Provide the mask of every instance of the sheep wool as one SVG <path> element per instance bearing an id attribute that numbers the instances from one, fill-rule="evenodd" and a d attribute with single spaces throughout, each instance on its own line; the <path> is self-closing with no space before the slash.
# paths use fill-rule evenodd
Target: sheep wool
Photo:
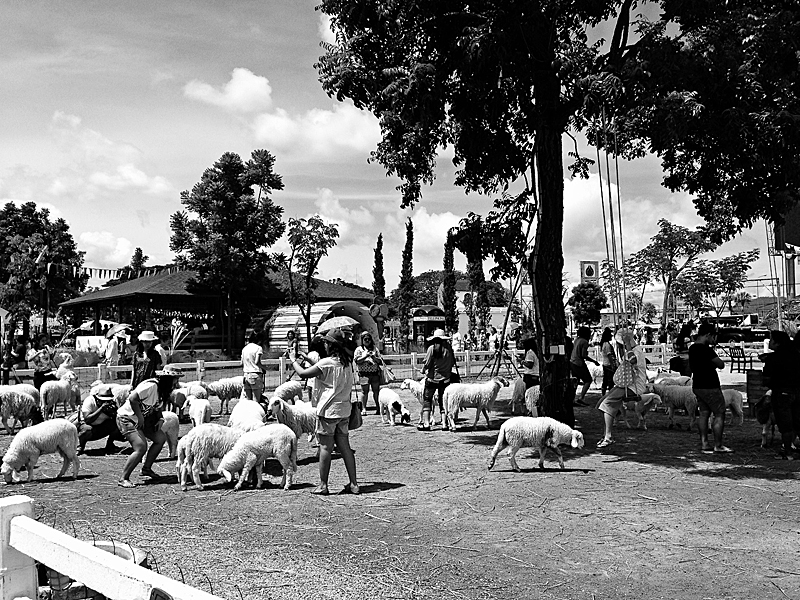
<path id="1" fill-rule="evenodd" d="M 378 399 L 382 422 L 395 426 L 395 417 L 400 414 L 401 423 L 410 423 L 411 415 L 396 392 L 386 387 L 382 387 L 379 392 Z"/>
<path id="2" fill-rule="evenodd" d="M 524 380 L 520 377 L 515 380 L 512 390 L 511 405 L 511 409 L 512 415 L 516 413 L 516 406 L 524 406 L 526 389 Z"/>
<path id="3" fill-rule="evenodd" d="M 693 428 L 696 421 L 695 413 L 697 408 L 697 400 L 690 386 L 686 386 L 655 384 L 648 384 L 646 392 L 658 394 L 667 410 L 669 422 L 668 428 L 672 428 L 676 425 L 674 419 L 674 411 L 677 409 L 685 409 L 690 418 L 689 427 L 689 431 Z M 681 425 L 677 425 L 679 429 Z"/>
<path id="4" fill-rule="evenodd" d="M 188 381 L 179 383 L 179 389 L 187 396 L 191 395 L 200 398 L 208 399 L 208 392 L 201 381 Z"/>
<path id="5" fill-rule="evenodd" d="M 178 415 L 171 411 L 163 411 L 162 413 L 164 421 L 161 427 L 162 432 L 166 435 L 170 459 L 174 459 L 176 456 L 178 442 L 179 428 L 179 424 Z"/>
<path id="6" fill-rule="evenodd" d="M 196 427 L 201 424 L 210 422 L 212 415 L 212 408 L 208 399 L 194 397 L 196 396 L 189 395 L 186 399 L 186 403 L 184 406 L 188 406 L 188 415 L 193 427 Z"/>
<path id="7" fill-rule="evenodd" d="M 424 378 L 418 381 L 411 379 L 405 379 L 401 384 L 400 389 L 409 389 L 422 408 L 423 403 L 424 383 Z M 420 411 L 420 415 L 418 423 L 421 425 L 423 424 L 423 417 Z"/>
<path id="8" fill-rule="evenodd" d="M 18 391 L 28 394 L 33 397 L 38 406 L 40 403 L 40 392 L 31 384 L 20 383 L 8 386 L 12 389 Z"/>
<path id="9" fill-rule="evenodd" d="M 655 378 L 655 383 L 661 385 L 689 386 L 690 386 L 692 382 L 692 378 L 688 376 L 672 376 L 668 374 L 660 375 Z"/>
<path id="10" fill-rule="evenodd" d="M 266 420 L 266 414 L 259 402 L 243 399 L 237 403 L 232 411 L 227 423 L 228 427 L 236 428 L 244 432 L 248 432 L 258 428 L 263 427 Z"/>
<path id="11" fill-rule="evenodd" d="M 476 408 L 475 420 L 471 428 L 474 430 L 481 414 L 484 415 L 488 429 L 491 425 L 487 411 L 491 409 L 501 387 L 510 385 L 504 377 L 495 377 L 484 383 L 462 384 L 451 384 L 445 388 L 443 399 L 446 412 L 444 416 L 444 427 L 448 426 L 452 431 L 456 431 L 455 419 L 459 411 L 468 408 Z"/>
<path id="12" fill-rule="evenodd" d="M 510 446 L 509 460 L 514 471 L 520 471 L 515 459 L 516 454 L 521 447 L 533 447 L 539 449 L 539 468 L 544 470 L 544 461 L 547 449 L 551 449 L 556 453 L 560 468 L 565 469 L 563 457 L 558 445 L 568 444 L 573 448 L 582 448 L 584 444 L 583 434 L 556 420 L 548 417 L 525 417 L 520 416 L 511 418 L 504 422 L 499 431 L 497 441 L 488 462 L 488 469 L 492 468 L 498 455 L 506 445 Z"/>
<path id="13" fill-rule="evenodd" d="M 71 410 L 75 410 L 76 405 L 81 401 L 80 390 L 77 381 L 77 377 L 72 371 L 68 371 L 61 380 L 53 381 L 47 381 L 42 384 L 40 392 L 40 402 L 42 414 L 46 418 L 51 418 L 55 416 L 56 408 L 60 402 L 64 407 L 64 414 L 67 415 L 67 404 Z"/>
<path id="14" fill-rule="evenodd" d="M 0 386 L 0 415 L 2 418 L 2 423 L 8 434 L 13 436 L 17 421 L 24 427 L 30 420 L 35 424 L 40 423 L 43 419 L 39 404 L 31 394 L 21 391 L 15 386 Z M 13 423 L 9 425 L 9 419 L 13 419 Z"/>
<path id="15" fill-rule="evenodd" d="M 661 398 L 657 394 L 651 393 L 645 393 L 641 395 L 639 400 L 623 402 L 621 406 L 620 412 L 627 428 L 631 428 L 627 418 L 627 411 L 632 410 L 637 416 L 638 420 L 637 427 L 647 431 L 646 420 L 646 416 L 649 411 L 659 406 L 662 402 Z"/>
<path id="16" fill-rule="evenodd" d="M 740 391 L 733 389 L 724 389 L 723 394 L 725 401 L 726 409 L 730 408 L 733 417 L 738 417 L 740 426 L 743 425 L 744 418 L 743 405 L 744 398 L 742 393 Z"/>
<path id="17" fill-rule="evenodd" d="M 217 396 L 220 401 L 220 414 L 227 414 L 231 411 L 229 405 L 231 399 L 240 398 L 243 388 L 243 376 L 230 378 L 225 378 L 218 381 L 208 383 L 204 382 L 200 382 L 207 392 L 209 396 Z"/>
<path id="18" fill-rule="evenodd" d="M 538 415 L 538 407 L 540 399 L 540 385 L 532 385 L 525 393 L 525 407 L 527 410 L 528 416 L 537 417 Z"/>
<path id="19" fill-rule="evenodd" d="M 12 483 L 15 473 L 25 464 L 29 482 L 34 479 L 34 470 L 39 457 L 43 454 L 52 454 L 57 452 L 63 459 L 62 467 L 57 477 L 62 477 L 66 472 L 71 462 L 73 469 L 73 479 L 77 479 L 80 463 L 77 455 L 78 439 L 77 427 L 65 419 L 60 418 L 43 422 L 21 430 L 13 439 L 3 458 L 3 462 L 0 471 L 6 483 Z"/>
<path id="20" fill-rule="evenodd" d="M 317 419 L 316 410 L 310 402 L 298 401 L 295 405 L 290 404 L 287 400 L 275 395 L 270 401 L 269 406 L 269 410 L 279 423 L 283 424 L 289 427 L 299 439 L 303 433 L 312 434 L 315 432 Z"/>
<path id="21" fill-rule="evenodd" d="M 279 423 L 268 425 L 242 435 L 231 450 L 223 456 L 218 467 L 217 472 L 225 477 L 228 482 L 232 481 L 233 473 L 240 473 L 239 480 L 234 489 L 239 490 L 247 479 L 251 470 L 255 467 L 257 483 L 257 487 L 262 487 L 262 465 L 267 458 L 275 458 L 281 463 L 283 470 L 283 476 L 281 484 L 284 490 L 288 490 L 292 483 L 297 467 L 297 437 L 291 429 L 285 425 Z"/>
<path id="22" fill-rule="evenodd" d="M 277 387 L 271 396 L 280 398 L 290 403 L 293 403 L 295 398 L 302 401 L 303 383 L 295 380 L 291 380 L 285 382 Z"/>
<path id="23" fill-rule="evenodd" d="M 212 458 L 221 458 L 232 449 L 243 433 L 240 429 L 236 429 L 212 423 L 204 423 L 192 429 L 178 442 L 177 465 L 178 480 L 182 490 L 186 492 L 190 473 L 197 490 L 202 490 L 203 486 L 200 476 L 200 470 L 203 469 L 203 473 L 206 478 L 208 466 Z"/>

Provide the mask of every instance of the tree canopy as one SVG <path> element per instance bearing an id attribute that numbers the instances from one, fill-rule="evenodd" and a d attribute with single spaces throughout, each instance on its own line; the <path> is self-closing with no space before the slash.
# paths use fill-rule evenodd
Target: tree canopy
<path id="1" fill-rule="evenodd" d="M 608 306 L 607 298 L 600 287 L 593 283 L 582 283 L 572 289 L 572 295 L 568 301 L 568 305 L 572 307 L 574 320 L 579 324 L 597 324 L 600 320 L 601 310 Z"/>

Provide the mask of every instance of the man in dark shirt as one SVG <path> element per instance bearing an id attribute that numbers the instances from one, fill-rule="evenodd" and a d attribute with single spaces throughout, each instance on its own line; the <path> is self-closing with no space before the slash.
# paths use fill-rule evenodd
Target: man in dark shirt
<path id="1" fill-rule="evenodd" d="M 797 379 L 796 374 L 800 364 L 800 355 L 786 332 L 774 329 L 770 334 L 770 340 L 769 347 L 773 352 L 763 355 L 762 359 L 764 363 L 763 374 L 765 382 L 769 389 L 775 421 L 781 434 L 782 448 L 778 455 L 778 459 L 793 460 L 793 441 L 800 432 L 800 383 Z"/>
<path id="2" fill-rule="evenodd" d="M 689 362 L 693 378 L 693 392 L 697 399 L 700 414 L 699 425 L 702 453 L 729 453 L 733 451 L 722 444 L 725 415 L 725 403 L 716 369 L 724 369 L 724 363 L 716 354 L 712 347 L 716 340 L 716 326 L 712 323 L 702 323 L 700 327 L 694 344 L 689 347 Z M 708 429 L 709 417 L 713 412 L 714 418 L 712 427 L 714 438 L 714 446 L 710 445 L 708 438 Z"/>

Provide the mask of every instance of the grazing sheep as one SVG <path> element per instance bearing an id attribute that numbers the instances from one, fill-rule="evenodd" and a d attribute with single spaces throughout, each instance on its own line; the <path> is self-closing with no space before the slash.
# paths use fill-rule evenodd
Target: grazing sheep
<path id="1" fill-rule="evenodd" d="M 69 403 L 69 409 L 74 411 L 81 398 L 80 390 L 75 373 L 68 370 L 62 379 L 55 381 L 47 381 L 42 384 L 40 391 L 40 399 L 41 411 L 45 419 L 55 417 L 56 408 L 59 403 L 62 403 L 64 407 L 64 415 L 68 414 L 67 406 Z"/>
<path id="2" fill-rule="evenodd" d="M 688 376 L 671 376 L 670 374 L 666 374 L 660 377 L 656 377 L 655 383 L 661 385 L 689 386 L 690 386 L 692 382 L 692 378 Z"/>
<path id="3" fill-rule="evenodd" d="M 316 410 L 309 402 L 299 401 L 293 405 L 283 398 L 275 396 L 269 401 L 269 410 L 279 423 L 286 425 L 292 430 L 299 439 L 303 433 L 312 434 L 315 432 L 317 419 Z"/>
<path id="4" fill-rule="evenodd" d="M 455 419 L 459 411 L 468 408 L 476 408 L 476 414 L 472 429 L 475 430 L 480 414 L 484 415 L 489 430 L 490 424 L 488 413 L 492 408 L 493 403 L 501 387 L 510 385 L 504 377 L 495 377 L 484 383 L 462 384 L 451 384 L 445 388 L 443 401 L 445 406 L 444 427 L 449 427 L 452 431 L 456 431 Z"/>
<path id="5" fill-rule="evenodd" d="M 662 404 L 662 400 L 657 394 L 651 393 L 645 393 L 640 396 L 640 400 L 623 401 L 620 412 L 627 428 L 631 428 L 627 418 L 627 411 L 633 411 L 638 418 L 637 428 L 647 431 L 646 420 L 646 413 Z"/>
<path id="6" fill-rule="evenodd" d="M 743 400 L 743 396 L 740 391 L 732 389 L 724 389 L 723 393 L 726 409 L 730 408 L 732 416 L 732 423 L 734 416 L 739 418 L 739 425 L 742 426 L 744 421 Z"/>
<path id="7" fill-rule="evenodd" d="M 241 400 L 236 405 L 231 413 L 227 424 L 229 427 L 236 428 L 244 432 L 248 432 L 258 428 L 263 427 L 266 419 L 266 414 L 260 403 L 250 400 Z"/>
<path id="8" fill-rule="evenodd" d="M 294 404 L 294 397 L 302 401 L 303 383 L 299 381 L 291 380 L 285 382 L 277 387 L 272 394 L 272 398 L 277 397 L 284 400 L 290 404 Z"/>
<path id="9" fill-rule="evenodd" d="M 2 418 L 2 423 L 9 435 L 13 435 L 18 421 L 24 428 L 30 420 L 34 424 L 40 423 L 44 420 L 38 403 L 32 395 L 18 390 L 16 386 L 0 386 L 0 414 Z M 8 422 L 11 417 L 14 421 L 10 427 Z"/>
<path id="10" fill-rule="evenodd" d="M 163 411 L 162 413 L 164 421 L 161 427 L 162 432 L 166 435 L 169 452 L 169 458 L 174 459 L 177 454 L 177 450 L 179 430 L 179 422 L 178 415 L 171 411 Z"/>
<path id="11" fill-rule="evenodd" d="M 255 467 L 256 473 L 257 487 L 262 487 L 262 465 L 267 458 L 274 457 L 280 462 L 283 468 L 283 476 L 281 484 L 284 490 L 288 490 L 292 483 L 297 467 L 297 437 L 293 431 L 285 425 L 279 423 L 268 425 L 242 435 L 231 450 L 224 455 L 218 466 L 217 472 L 225 477 L 226 481 L 231 482 L 234 473 L 240 473 L 239 480 L 234 489 L 239 490 L 247 479 L 251 470 Z"/>
<path id="12" fill-rule="evenodd" d="M 696 421 L 697 400 L 690 386 L 663 385 L 661 384 L 647 384 L 647 392 L 657 394 L 662 400 L 665 407 L 666 407 L 669 420 L 668 428 L 672 429 L 674 425 L 680 428 L 680 425 L 674 422 L 674 413 L 675 409 L 682 408 L 686 410 L 690 420 L 689 427 L 689 431 L 693 428 Z"/>
<path id="13" fill-rule="evenodd" d="M 63 459 L 62 467 L 57 477 L 63 476 L 71 462 L 73 467 L 73 479 L 77 478 L 80 465 L 77 455 L 78 439 L 78 432 L 76 426 L 65 419 L 60 418 L 44 422 L 21 430 L 13 439 L 3 458 L 2 466 L 0 472 L 3 476 L 6 483 L 11 483 L 14 479 L 14 475 L 25 465 L 28 474 L 27 479 L 30 483 L 34 478 L 34 469 L 39 458 L 43 454 L 59 453 Z"/>
<path id="14" fill-rule="evenodd" d="M 13 390 L 21 392 L 28 394 L 33 397 L 37 404 L 40 405 L 40 392 L 31 384 L 19 383 L 21 384 L 15 384 L 8 386 Z"/>
<path id="15" fill-rule="evenodd" d="M 200 398 L 191 395 L 186 398 L 186 405 L 188 408 L 188 415 L 193 427 L 196 427 L 201 424 L 210 422 L 212 415 L 212 408 L 208 399 Z"/>
<path id="16" fill-rule="evenodd" d="M 406 389 L 410 390 L 422 408 L 423 403 L 424 383 L 424 378 L 418 381 L 411 379 L 404 379 L 399 389 Z M 423 417 L 421 411 L 418 423 L 419 425 L 423 425 Z"/>
<path id="17" fill-rule="evenodd" d="M 394 426 L 396 414 L 401 416 L 401 423 L 410 423 L 411 415 L 396 392 L 386 387 L 381 387 L 378 397 L 378 400 L 382 422 Z"/>
<path id="18" fill-rule="evenodd" d="M 538 407 L 540 399 L 540 385 L 534 385 L 525 392 L 525 406 L 529 416 L 536 417 L 538 416 Z"/>
<path id="19" fill-rule="evenodd" d="M 583 434 L 556 420 L 548 417 L 524 417 L 520 416 L 510 418 L 501 426 L 495 446 L 491 453 L 487 469 L 493 468 L 497 456 L 507 444 L 511 447 L 509 458 L 513 471 L 520 471 L 515 459 L 515 455 L 521 447 L 533 447 L 539 449 L 539 468 L 544 470 L 544 461 L 547 448 L 552 449 L 557 455 L 560 468 L 565 469 L 563 457 L 558 447 L 562 444 L 568 444 L 575 448 L 582 448 L 584 444 Z"/>
<path id="20" fill-rule="evenodd" d="M 187 396 L 192 395 L 198 398 L 208 398 L 208 392 L 203 384 L 205 382 L 195 381 L 188 381 L 179 383 L 179 389 Z"/>
<path id="21" fill-rule="evenodd" d="M 229 404 L 231 399 L 240 398 L 243 388 L 243 376 L 230 378 L 224 378 L 214 382 L 200 382 L 207 392 L 209 396 L 217 396 L 220 401 L 220 414 L 228 414 L 230 410 Z"/>
<path id="22" fill-rule="evenodd" d="M 182 490 L 186 491 L 188 487 L 188 481 L 190 472 L 195 485 L 195 489 L 202 490 L 203 486 L 200 477 L 200 470 L 203 469 L 203 474 L 207 479 L 207 468 L 212 458 L 221 458 L 232 449 L 243 433 L 242 430 L 211 423 L 203 423 L 191 430 L 178 442 L 177 465 L 178 480 Z"/>

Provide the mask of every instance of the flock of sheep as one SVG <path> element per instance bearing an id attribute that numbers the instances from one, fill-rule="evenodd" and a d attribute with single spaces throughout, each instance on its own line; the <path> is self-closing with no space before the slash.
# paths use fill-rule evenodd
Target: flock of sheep
<path id="1" fill-rule="evenodd" d="M 180 487 L 187 490 L 191 479 L 196 489 L 203 489 L 201 474 L 206 475 L 213 458 L 220 460 L 216 471 L 230 482 L 238 475 L 235 489 L 240 489 L 253 473 L 258 487 L 262 482 L 262 466 L 266 458 L 277 458 L 283 469 L 282 488 L 289 489 L 296 471 L 298 441 L 305 433 L 312 442 L 316 425 L 316 413 L 310 402 L 302 401 L 303 385 L 296 381 L 289 381 L 276 388 L 267 404 L 242 399 L 242 376 L 212 382 L 198 381 L 182 382 L 172 397 L 173 405 L 165 407 L 162 429 L 166 435 L 170 458 L 177 458 L 177 473 Z M 65 415 L 80 405 L 82 395 L 68 359 L 59 367 L 58 380 L 43 384 L 40 393 L 31 385 L 0 386 L 0 414 L 7 432 L 12 436 L 17 423 L 30 424 L 16 435 L 4 457 L 0 470 L 6 482 L 11 482 L 15 473 L 25 467 L 31 481 L 36 462 L 41 454 L 58 453 L 64 458 L 60 476 L 72 465 L 76 477 L 79 467 L 76 420 L 46 418 L 53 417 L 59 405 L 63 405 Z M 513 470 L 519 470 L 514 456 L 521 447 L 533 447 L 539 449 L 539 466 L 543 468 L 546 451 L 553 450 L 562 469 L 565 465 L 558 446 L 584 447 L 583 434 L 553 419 L 537 416 L 539 385 L 526 390 L 521 378 L 514 382 L 511 404 L 513 414 L 522 405 L 530 416 L 512 417 L 502 425 L 488 464 L 490 469 L 503 448 L 510 446 L 510 460 Z M 639 419 L 638 426 L 646 430 L 646 413 L 663 403 L 673 427 L 675 409 L 686 409 L 692 428 L 696 403 L 689 378 L 649 372 L 648 393 L 622 409 L 625 423 L 630 428 L 624 409 L 632 410 Z M 490 427 L 489 416 L 501 388 L 510 385 L 504 377 L 495 377 L 486 382 L 452 384 L 445 389 L 441 411 L 443 427 L 455 431 L 458 413 L 466 409 L 475 409 L 474 428 L 482 414 Z M 410 422 L 411 413 L 395 390 L 385 387 L 380 390 L 378 398 L 382 422 L 391 425 Z M 88 393 L 95 394 L 104 386 L 111 391 L 118 406 L 125 402 L 131 386 L 95 381 Z M 734 390 L 725 390 L 726 405 L 743 422 L 742 394 Z M 209 399 L 214 396 L 220 400 L 220 413 L 230 413 L 227 426 L 211 423 L 212 409 Z M 422 405 L 423 382 L 406 378 L 399 387 L 409 390 Z M 192 427 L 186 436 L 178 440 L 179 410 L 186 410 Z M 276 419 L 277 423 L 267 424 L 268 412 Z M 230 412 L 231 399 L 239 399 Z"/>

